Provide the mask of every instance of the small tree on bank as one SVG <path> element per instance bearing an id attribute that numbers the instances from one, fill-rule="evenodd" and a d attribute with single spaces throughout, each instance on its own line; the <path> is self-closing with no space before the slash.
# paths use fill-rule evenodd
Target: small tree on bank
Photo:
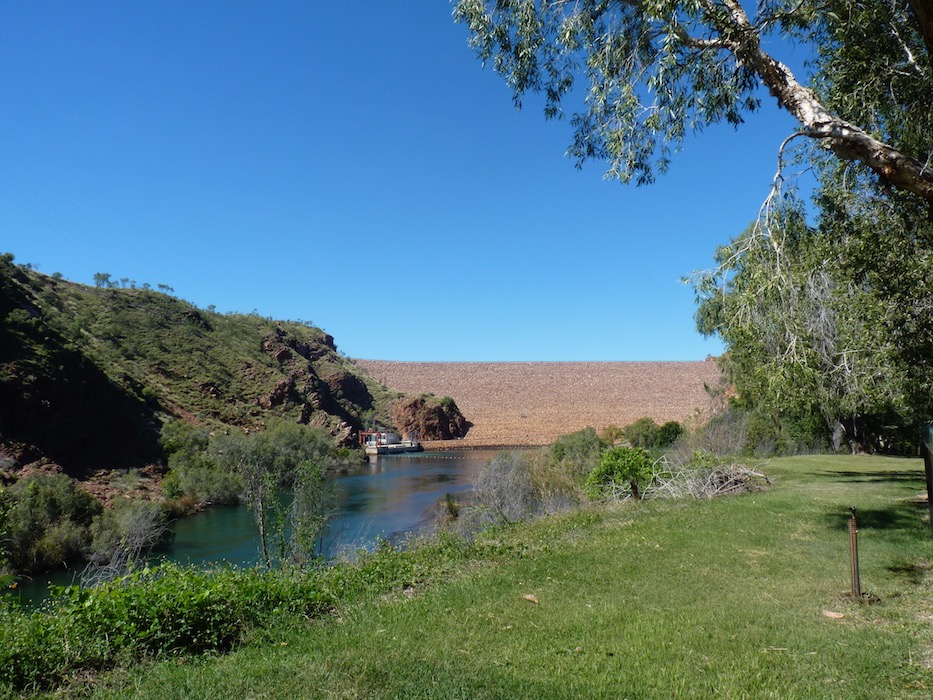
<path id="1" fill-rule="evenodd" d="M 652 461 L 649 455 L 644 449 L 636 447 L 616 447 L 605 451 L 598 465 L 588 476 L 584 485 L 585 491 L 593 498 L 615 495 L 622 491 L 627 491 L 634 499 L 640 499 L 647 484 L 651 477 Z"/>
<path id="2" fill-rule="evenodd" d="M 283 421 L 264 431 L 248 434 L 234 433 L 217 438 L 211 445 L 209 451 L 218 464 L 237 473 L 242 481 L 246 503 L 251 511 L 258 530 L 263 563 L 271 569 L 275 561 L 305 564 L 312 559 L 314 546 L 330 514 L 332 503 L 324 477 L 327 468 L 333 461 L 335 452 L 330 436 L 322 430 Z M 284 489 L 292 489 L 291 500 L 287 499 Z"/>

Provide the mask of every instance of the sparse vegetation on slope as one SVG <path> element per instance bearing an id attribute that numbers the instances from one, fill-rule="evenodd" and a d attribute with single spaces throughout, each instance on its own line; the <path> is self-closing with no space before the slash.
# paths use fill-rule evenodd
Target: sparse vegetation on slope
<path id="1" fill-rule="evenodd" d="M 391 426 L 393 403 L 404 395 L 387 388 L 337 352 L 333 339 L 321 330 L 303 322 L 275 321 L 252 314 L 220 314 L 198 308 L 178 298 L 147 288 L 80 285 L 14 265 L 11 254 L 0 258 L 0 444 L 3 468 L 46 459 L 78 477 L 94 469 L 142 466 L 160 458 L 158 434 L 164 415 L 211 427 L 232 426 L 254 429 L 277 417 L 325 428 L 339 443 L 352 444 L 354 432 L 374 420 Z M 444 406 L 445 415 L 459 415 L 455 405 Z"/>

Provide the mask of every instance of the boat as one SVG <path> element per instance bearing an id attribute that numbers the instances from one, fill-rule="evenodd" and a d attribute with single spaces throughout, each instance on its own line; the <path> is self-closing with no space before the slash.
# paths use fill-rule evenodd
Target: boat
<path id="1" fill-rule="evenodd" d="M 361 431 L 359 435 L 360 443 L 367 455 L 387 455 L 422 451 L 422 446 L 411 432 L 408 440 L 402 440 L 398 433 L 390 431 L 375 431 Z"/>

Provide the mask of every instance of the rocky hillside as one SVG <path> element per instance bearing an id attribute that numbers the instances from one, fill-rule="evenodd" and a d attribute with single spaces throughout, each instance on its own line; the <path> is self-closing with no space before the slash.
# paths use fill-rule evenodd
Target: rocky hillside
<path id="1" fill-rule="evenodd" d="M 303 323 L 275 321 L 254 315 L 213 313 L 151 288 L 95 287 L 77 284 L 14 265 L 11 255 L 0 256 L 0 470 L 11 472 L 33 465 L 52 464 L 79 478 L 93 470 L 144 466 L 160 459 L 158 436 L 163 420 L 175 416 L 195 424 L 255 429 L 274 416 L 325 427 L 340 444 L 354 444 L 356 432 L 374 421 L 403 430 L 415 427 L 425 439 L 459 437 L 469 428 L 453 401 L 392 391 L 337 352 L 332 336 Z"/>

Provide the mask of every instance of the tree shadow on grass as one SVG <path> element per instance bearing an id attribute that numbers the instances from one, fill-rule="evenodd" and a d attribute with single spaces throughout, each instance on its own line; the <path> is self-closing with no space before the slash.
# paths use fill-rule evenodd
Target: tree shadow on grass
<path id="1" fill-rule="evenodd" d="M 897 576 L 905 579 L 910 583 L 914 585 L 920 585 L 930 576 L 933 571 L 933 566 L 927 562 L 900 561 L 885 568 Z"/>
<path id="2" fill-rule="evenodd" d="M 926 504 L 921 502 L 903 500 L 884 508 L 874 508 L 858 509 L 856 515 L 859 530 L 913 530 L 926 526 L 923 522 L 923 516 L 927 511 Z M 845 529 L 851 516 L 848 508 L 841 507 L 825 515 L 829 525 L 835 529 Z"/>
<path id="3" fill-rule="evenodd" d="M 923 486 L 925 482 L 925 474 L 922 465 L 917 470 L 903 471 L 863 471 L 841 470 L 823 470 L 815 473 L 818 475 L 850 483 L 905 483 L 916 482 L 918 486 Z"/>

